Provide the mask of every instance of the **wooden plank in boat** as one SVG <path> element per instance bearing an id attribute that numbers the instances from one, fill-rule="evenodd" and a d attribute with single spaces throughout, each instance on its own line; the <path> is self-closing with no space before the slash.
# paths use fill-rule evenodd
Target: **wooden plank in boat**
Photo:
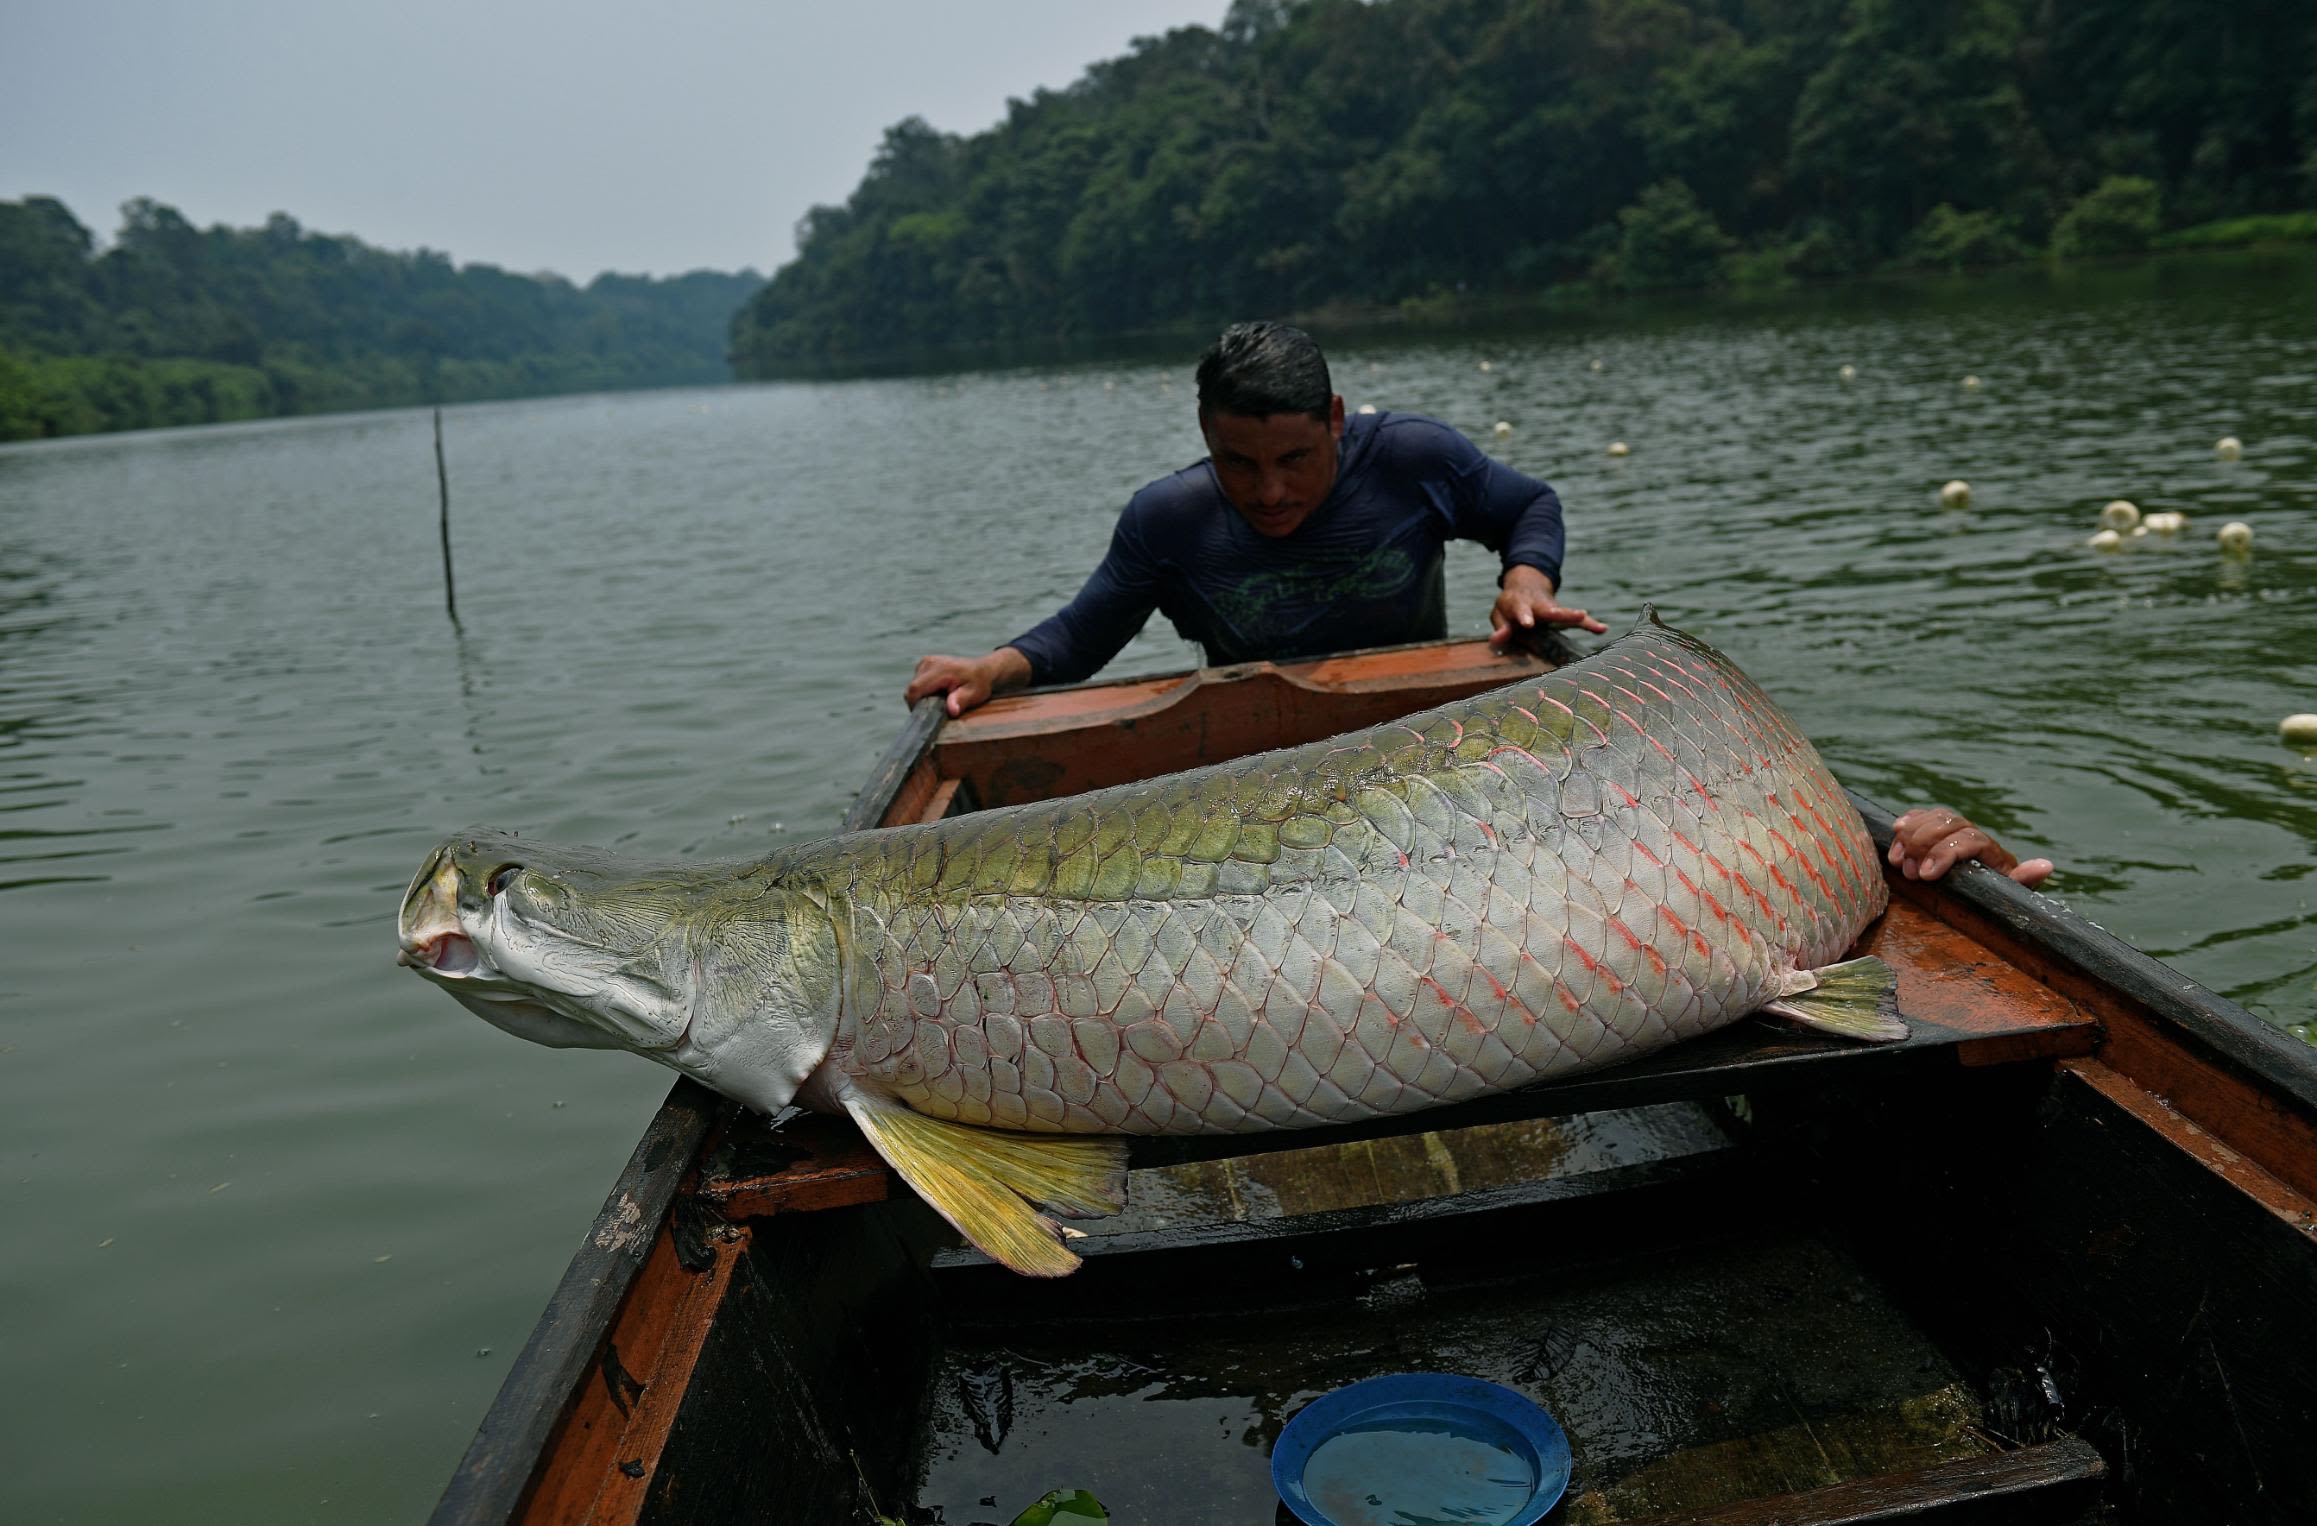
<path id="1" fill-rule="evenodd" d="M 1727 1198 L 1738 1189 L 1734 1179 L 1748 1164 L 1744 1151 L 1733 1144 L 1657 1160 L 1512 1183 L 1485 1189 L 1397 1202 L 1368 1203 L 1276 1218 L 1223 1219 L 1120 1233 L 1091 1233 L 1071 1243 L 1091 1267 L 1120 1257 L 1196 1259 L 1208 1287 L 1221 1275 L 1214 1264 L 1251 1250 L 1257 1262 L 1283 1259 L 1289 1244 L 1305 1263 L 1364 1265 L 1376 1260 L 1379 1239 L 1390 1239 L 1389 1260 L 1416 1260 L 1427 1242 L 1477 1237 L 1535 1245 L 1544 1221 L 1559 1225 L 1614 1199 L 1611 1211 L 1620 1217 L 1656 1213 L 1662 1199 L 1689 1198 L 1703 1212 L 1708 1198 Z M 930 1265 L 938 1275 L 971 1268 L 1002 1272 L 997 1262 L 969 1244 L 936 1253 Z M 1102 1272 L 1080 1270 L 1072 1287 L 1075 1294 L 1103 1281 Z M 1167 1275 L 1143 1264 L 1134 1276 Z M 1005 1271 L 1000 1278 L 1009 1287 L 1022 1280 Z"/>
<path id="2" fill-rule="evenodd" d="M 2066 1437 L 2053 1442 L 1775 1497 L 1756 1499 L 1717 1508 L 1648 1517 L 1629 1526 L 1827 1526 L 1863 1526 L 1867 1523 L 1904 1522 L 1924 1526 L 1984 1522 L 2018 1526 L 2075 1521 L 2095 1505 L 2107 1468 L 2099 1452 L 2081 1439 Z"/>

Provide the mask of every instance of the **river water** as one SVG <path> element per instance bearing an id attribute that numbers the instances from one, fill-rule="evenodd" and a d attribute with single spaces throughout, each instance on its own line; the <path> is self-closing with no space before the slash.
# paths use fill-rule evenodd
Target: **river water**
<path id="1" fill-rule="evenodd" d="M 467 406 L 445 414 L 463 630 L 444 618 L 429 418 L 410 411 L 82 440 L 0 449 L 0 1391 L 12 1397 L 1 1514 L 21 1522 L 405 1520 L 430 1505 L 667 1080 L 629 1056 L 537 1050 L 487 1028 L 390 962 L 398 893 L 435 839 L 470 821 L 657 853 L 739 855 L 830 829 L 902 714 L 897 692 L 918 652 L 983 650 L 1051 611 L 1099 557 L 1125 494 L 1200 453 L 1184 358 Z M 1555 484 L 1571 519 L 1567 594 L 1622 628 L 1645 601 L 1722 646 L 1782 700 L 1848 783 L 1891 804 L 1947 800 L 2063 865 L 2051 893 L 2280 1026 L 2317 1020 L 2317 768 L 2277 741 L 2278 718 L 2317 706 L 2317 262 L 2277 257 L 2153 264 L 2070 277 L 1855 289 L 1696 312 L 1624 307 L 1521 332 L 1345 337 L 1331 348 L 1347 399 L 1444 417 Z M 2187 533 L 2102 555 L 2084 543 L 2115 496 L 2190 516 Z M 1450 563 L 1453 619 L 1483 630 L 1494 563 L 1466 547 Z M 1113 671 L 1185 666 L 1190 651 L 1162 626 L 1139 637 Z M 2213 531 L 2232 518 L 2254 526 L 2252 556 L 2225 558 Z M 1936 489 L 1957 476 L 1975 489 L 1968 512 L 1942 510 Z"/>

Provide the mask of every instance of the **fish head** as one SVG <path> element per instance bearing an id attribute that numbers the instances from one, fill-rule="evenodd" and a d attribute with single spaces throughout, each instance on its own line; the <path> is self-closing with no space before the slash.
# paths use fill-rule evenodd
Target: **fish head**
<path id="1" fill-rule="evenodd" d="M 496 1027 L 550 1047 L 624 1048 L 645 1055 L 766 1111 L 785 1106 L 835 1040 L 842 973 L 832 916 L 819 901 L 781 886 L 753 865 L 643 862 L 588 848 L 550 845 L 494 830 L 469 830 L 437 847 L 411 882 L 398 913 L 398 959 Z"/>

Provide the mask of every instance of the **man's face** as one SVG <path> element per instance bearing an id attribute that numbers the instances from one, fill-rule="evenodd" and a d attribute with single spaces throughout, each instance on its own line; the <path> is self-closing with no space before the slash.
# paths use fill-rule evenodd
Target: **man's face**
<path id="1" fill-rule="evenodd" d="M 1229 501 L 1257 533 L 1273 539 L 1291 534 L 1327 497 L 1337 476 L 1337 444 L 1344 427 L 1344 403 L 1339 394 L 1331 399 L 1330 416 L 1324 421 L 1299 412 L 1252 416 L 1218 412 L 1202 412 L 1201 427 L 1219 485 Z"/>

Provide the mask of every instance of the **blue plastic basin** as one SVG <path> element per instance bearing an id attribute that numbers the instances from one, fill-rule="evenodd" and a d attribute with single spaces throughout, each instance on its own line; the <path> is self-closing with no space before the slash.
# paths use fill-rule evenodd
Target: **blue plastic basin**
<path id="1" fill-rule="evenodd" d="M 1375 1377 L 1325 1394 L 1291 1417 L 1272 1452 L 1273 1485 L 1291 1512 L 1308 1526 L 1534 1526 L 1557 1504 L 1569 1481 L 1571 1456 L 1566 1434 L 1547 1411 L 1523 1395 L 1497 1384 L 1455 1374 L 1407 1373 Z"/>

